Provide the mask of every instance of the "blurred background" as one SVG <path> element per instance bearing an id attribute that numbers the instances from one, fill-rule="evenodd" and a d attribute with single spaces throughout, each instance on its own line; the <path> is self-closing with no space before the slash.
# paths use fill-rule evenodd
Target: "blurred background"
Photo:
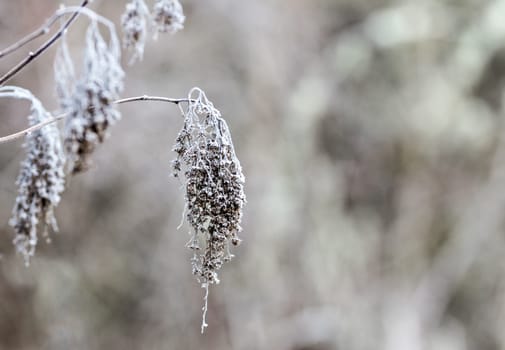
<path id="1" fill-rule="evenodd" d="M 243 244 L 233 251 L 236 257 L 220 271 L 221 283 L 209 291 L 208 329 L 200 335 L 204 291 L 191 274 L 188 227 L 177 230 L 184 205 L 182 183 L 170 176 L 171 147 L 182 124 L 178 107 L 166 103 L 140 102 L 121 106 L 123 120 L 111 129 L 111 137 L 95 152 L 93 169 L 69 180 L 57 213 L 60 229 L 50 244 L 40 243 L 28 269 L 12 247 L 13 230 L 7 225 L 16 195 L 15 181 L 24 152 L 21 139 L 0 146 L 0 349 L 216 349 L 343 350 L 505 349 L 505 127 L 504 123 L 505 51 L 505 0 L 316 0 L 209 1 L 183 0 L 186 18 L 185 29 L 173 36 L 163 35 L 147 44 L 143 61 L 127 67 L 128 53 L 123 56 L 127 76 L 124 97 L 145 94 L 184 98 L 191 87 L 200 86 L 228 121 L 247 181 Z M 5 47 L 40 26 L 59 6 L 59 1 L 0 1 L 0 47 Z M 54 47 L 8 83 L 31 89 L 51 111 L 57 109 L 52 72 Z M 19 101 L 1 100 L 0 136 L 24 129 L 29 105 Z M 77 67 L 80 63 L 87 20 L 81 17 L 69 30 L 69 42 Z M 118 23 L 126 1 L 95 1 L 88 7 Z M 44 41 L 40 40 L 0 60 L 1 74 Z M 65 5 L 78 5 L 78 0 L 68 0 Z"/>

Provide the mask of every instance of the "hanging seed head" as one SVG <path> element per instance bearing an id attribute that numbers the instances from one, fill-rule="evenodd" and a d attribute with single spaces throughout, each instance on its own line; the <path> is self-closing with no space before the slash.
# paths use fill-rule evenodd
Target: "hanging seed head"
<path id="1" fill-rule="evenodd" d="M 127 3 L 125 11 L 121 17 L 121 23 L 123 31 L 123 45 L 125 48 L 134 50 L 129 63 L 132 64 L 138 60 L 142 60 L 143 56 L 147 29 L 147 21 L 146 19 L 150 14 L 147 6 L 143 0 L 133 0 Z"/>
<path id="2" fill-rule="evenodd" d="M 64 91 L 59 94 L 61 107 L 67 114 L 65 129 L 65 149 L 69 157 L 70 168 L 73 174 L 86 170 L 90 165 L 90 157 L 98 143 L 103 142 L 106 137 L 109 126 L 113 124 L 120 119 L 120 115 L 114 103 L 123 88 L 123 80 L 124 74 L 119 62 L 120 56 L 120 50 L 116 34 L 111 30 L 110 44 L 108 46 L 99 31 L 97 22 L 93 21 L 88 29 L 86 39 L 86 49 L 82 74 L 75 84 L 68 68 L 62 69 L 56 66 L 56 81 L 58 86 L 57 91 Z M 65 48 L 59 51 L 59 62 L 66 62 L 62 67 L 72 65 L 67 53 L 65 58 Z"/>
<path id="3" fill-rule="evenodd" d="M 185 19 L 185 17 L 183 13 L 183 9 L 179 1 L 180 0 L 156 0 L 153 10 L 153 17 L 155 25 L 156 31 L 155 37 L 159 33 L 168 33 L 172 34 L 182 29 Z"/>
<path id="4" fill-rule="evenodd" d="M 178 135 L 173 150 L 178 154 L 173 163 L 174 176 L 178 176 L 183 171 L 186 181 L 185 186 L 186 218 L 192 229 L 193 234 L 188 246 L 194 253 L 192 260 L 193 272 L 204 287 L 214 283 L 219 283 L 218 272 L 224 262 L 229 261 L 232 257 L 229 250 L 230 245 L 238 245 L 240 241 L 238 234 L 241 230 L 242 208 L 246 201 L 244 191 L 244 177 L 239 161 L 236 157 L 230 133 L 227 124 L 218 111 L 206 97 L 202 90 L 195 88 L 190 91 L 188 109 L 184 113 L 184 126 Z"/>
<path id="5" fill-rule="evenodd" d="M 54 215 L 54 209 L 60 201 L 60 196 L 64 189 L 64 168 L 65 160 L 58 128 L 55 124 L 50 124 L 29 134 L 24 145 L 27 152 L 27 157 L 21 164 L 21 170 L 16 183 L 18 187 L 18 194 L 9 224 L 15 229 L 15 237 L 13 241 L 17 251 L 23 255 L 28 266 L 30 257 L 34 255 L 38 237 L 37 233 L 38 228 L 42 228 L 45 236 L 47 233 L 47 228 L 50 227 L 57 232 L 57 225 Z M 28 124 L 33 125 L 46 121 L 51 118 L 42 105 L 29 91 L 16 87 L 0 87 L 0 97 L 13 97 L 29 99 L 32 104 Z"/>

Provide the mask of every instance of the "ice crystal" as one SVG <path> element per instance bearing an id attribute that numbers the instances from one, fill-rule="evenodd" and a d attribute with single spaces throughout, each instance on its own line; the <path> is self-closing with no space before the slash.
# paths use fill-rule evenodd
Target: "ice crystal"
<path id="1" fill-rule="evenodd" d="M 126 4 L 126 8 L 121 18 L 121 23 L 124 35 L 123 38 L 123 46 L 128 49 L 132 49 L 133 53 L 130 59 L 130 64 L 131 64 L 138 60 L 142 60 L 146 38 L 147 26 L 147 22 L 146 18 L 150 15 L 147 6 L 143 0 L 133 0 Z"/>
<path id="2" fill-rule="evenodd" d="M 163 33 L 167 32 L 172 34 L 182 29 L 185 19 L 183 12 L 183 8 L 178 0 L 156 0 L 153 10 L 154 21 L 156 29 L 156 33 Z"/>
<path id="3" fill-rule="evenodd" d="M 111 29 L 109 46 L 99 32 L 97 21 L 93 21 L 88 29 L 86 39 L 86 50 L 84 60 L 84 66 L 80 78 L 76 79 L 72 75 L 72 64 L 65 46 L 60 49 L 55 69 L 56 79 L 59 95 L 61 108 L 67 115 L 65 127 L 65 149 L 68 155 L 70 168 L 73 174 L 86 170 L 90 165 L 90 157 L 98 143 L 104 142 L 109 126 L 120 120 L 120 114 L 114 102 L 118 97 L 123 88 L 123 81 L 124 73 L 120 65 L 120 49 L 116 34 Z"/>
<path id="4" fill-rule="evenodd" d="M 50 124 L 28 134 L 24 147 L 27 152 L 27 157 L 21 164 L 21 170 L 16 182 L 18 189 L 18 194 L 9 224 L 15 229 L 15 237 L 13 241 L 17 251 L 24 255 L 25 263 L 29 265 L 29 260 L 34 254 L 38 239 L 37 228 L 42 228 L 45 236 L 47 233 L 47 228 L 50 227 L 57 232 L 57 225 L 54 215 L 54 209 L 60 201 L 60 196 L 64 189 L 64 169 L 65 159 L 58 128 L 55 124 Z M 28 123 L 32 126 L 50 120 L 51 116 L 43 107 L 39 100 L 34 97 L 29 91 L 16 87 L 7 86 L 0 88 L 0 97 L 11 97 L 27 99 L 31 101 L 31 109 Z"/>

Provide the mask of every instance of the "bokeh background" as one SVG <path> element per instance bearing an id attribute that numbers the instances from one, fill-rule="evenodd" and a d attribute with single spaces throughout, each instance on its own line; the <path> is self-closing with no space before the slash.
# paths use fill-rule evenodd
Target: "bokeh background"
<path id="1" fill-rule="evenodd" d="M 41 243 L 29 269 L 11 246 L 13 231 L 7 224 L 16 195 L 15 181 L 23 155 L 22 140 L 0 145 L 0 349 L 214 349 L 345 350 L 505 349 L 505 133 L 504 117 L 505 37 L 505 0 L 320 0 L 182 1 L 187 19 L 184 31 L 147 43 L 143 62 L 124 67 L 127 74 L 125 96 L 148 94 L 183 98 L 192 86 L 202 87 L 229 123 L 246 178 L 247 204 L 244 215 L 243 244 L 234 251 L 236 258 L 220 271 L 221 283 L 210 289 L 208 327 L 204 335 L 199 334 L 204 292 L 191 274 L 188 227 L 177 230 L 184 205 L 182 183 L 170 176 L 171 148 L 181 124 L 180 112 L 174 105 L 140 102 L 121 106 L 123 120 L 111 129 L 111 137 L 96 151 L 92 170 L 70 179 L 57 213 L 60 229 L 49 244 Z M 41 25 L 59 6 L 59 1 L 1 0 L 0 5 L 0 47 L 4 47 Z M 57 109 L 52 72 L 53 48 L 9 82 L 32 90 L 51 111 Z M 0 136 L 26 127 L 27 103 L 3 99 L 0 103 Z M 81 17 L 69 30 L 69 42 L 77 66 L 80 62 L 87 20 Z M 126 1 L 95 1 L 89 7 L 118 23 Z M 0 73 L 4 73 L 44 39 L 0 60 Z"/>

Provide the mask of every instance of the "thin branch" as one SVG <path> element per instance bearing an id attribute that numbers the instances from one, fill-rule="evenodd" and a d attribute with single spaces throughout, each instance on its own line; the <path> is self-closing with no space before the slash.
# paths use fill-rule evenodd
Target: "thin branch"
<path id="1" fill-rule="evenodd" d="M 0 144 L 14 140 L 22 137 L 47 125 L 64 119 L 67 114 L 62 114 L 55 117 L 49 119 L 45 121 L 29 127 L 25 129 L 20 131 L 0 138 Z M 192 100 L 185 98 L 178 98 L 180 99 L 155 96 L 141 95 L 143 96 L 138 96 L 120 99 L 113 102 L 113 103 L 118 104 L 122 104 L 131 102 L 142 101 L 155 101 L 172 103 L 177 105 L 183 102 L 191 102 Z"/>
<path id="2" fill-rule="evenodd" d="M 77 17 L 79 15 L 79 11 L 76 11 L 54 35 L 40 47 L 34 52 L 30 52 L 26 57 L 4 75 L 0 79 L 0 86 L 4 85 L 10 79 L 25 67 L 32 61 L 34 60 L 55 43 L 63 34 L 66 30 L 73 22 Z M 84 8 L 89 2 L 89 0 L 83 0 L 79 8 Z M 21 40 L 25 40 L 25 41 L 22 45 L 26 44 L 26 38 L 30 39 L 27 41 L 33 40 L 30 35 Z"/>
<path id="3" fill-rule="evenodd" d="M 13 44 L 9 46 L 0 52 L 0 58 L 1 58 L 13 52 L 27 44 L 32 41 L 48 33 L 51 27 L 63 14 L 55 14 L 47 20 L 45 24 L 38 29 L 31 33 L 27 35 Z"/>
<path id="4" fill-rule="evenodd" d="M 10 135 L 3 137 L 0 138 L 0 143 L 3 143 L 8 142 L 27 135 L 32 132 L 42 128 L 43 127 L 47 125 L 58 121 L 64 119 L 64 118 L 67 114 L 62 114 L 35 125 L 32 126 L 28 128 Z"/>
<path id="5" fill-rule="evenodd" d="M 137 101 L 154 101 L 167 102 L 177 104 L 184 102 L 190 102 L 190 100 L 186 98 L 179 98 L 179 99 L 156 96 L 141 95 L 143 96 L 140 96 L 125 98 L 117 100 L 113 103 L 120 104 Z"/>

